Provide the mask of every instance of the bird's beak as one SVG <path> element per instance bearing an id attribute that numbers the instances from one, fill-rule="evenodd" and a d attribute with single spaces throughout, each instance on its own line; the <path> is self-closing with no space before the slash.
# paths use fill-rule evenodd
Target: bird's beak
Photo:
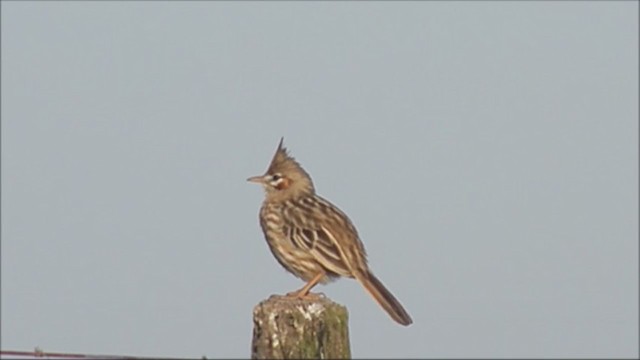
<path id="1" fill-rule="evenodd" d="M 265 179 L 263 175 L 259 176 L 248 177 L 247 181 L 255 183 L 259 183 L 260 184 L 264 183 Z"/>

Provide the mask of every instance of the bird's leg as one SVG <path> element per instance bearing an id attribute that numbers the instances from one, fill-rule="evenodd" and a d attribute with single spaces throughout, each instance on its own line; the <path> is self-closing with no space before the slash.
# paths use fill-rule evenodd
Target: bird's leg
<path id="1" fill-rule="evenodd" d="M 317 294 L 310 293 L 311 289 L 320 282 L 320 281 L 325 275 L 324 271 L 320 271 L 316 276 L 309 281 L 299 290 L 288 293 L 287 292 L 287 296 L 291 297 L 295 297 L 300 299 L 313 297 L 317 297 Z"/>

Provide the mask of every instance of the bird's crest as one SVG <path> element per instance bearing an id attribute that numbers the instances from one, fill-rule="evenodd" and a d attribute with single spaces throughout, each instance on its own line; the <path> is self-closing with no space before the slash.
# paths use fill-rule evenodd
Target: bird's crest
<path id="1" fill-rule="evenodd" d="M 268 168 L 267 173 L 275 174 L 279 172 L 284 173 L 297 172 L 301 171 L 308 176 L 297 161 L 291 156 L 286 148 L 283 143 L 284 137 L 282 137 L 279 143 L 278 147 Z"/>

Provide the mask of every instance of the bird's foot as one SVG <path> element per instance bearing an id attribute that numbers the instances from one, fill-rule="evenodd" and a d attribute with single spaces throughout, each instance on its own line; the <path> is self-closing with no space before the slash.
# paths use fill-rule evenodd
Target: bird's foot
<path id="1" fill-rule="evenodd" d="M 318 300 L 326 297 L 325 294 L 320 292 L 316 293 L 307 291 L 305 292 L 301 290 L 297 290 L 286 294 L 287 297 L 299 299 L 304 300 Z"/>

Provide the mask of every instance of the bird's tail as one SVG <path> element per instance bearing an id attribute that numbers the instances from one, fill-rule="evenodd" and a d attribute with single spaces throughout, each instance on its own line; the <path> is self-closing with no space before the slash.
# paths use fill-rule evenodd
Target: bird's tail
<path id="1" fill-rule="evenodd" d="M 382 282 L 369 271 L 365 271 L 356 276 L 357 280 L 362 284 L 367 291 L 374 299 L 391 317 L 395 321 L 402 325 L 407 326 L 413 323 L 411 318 L 400 303 L 382 283 Z"/>

